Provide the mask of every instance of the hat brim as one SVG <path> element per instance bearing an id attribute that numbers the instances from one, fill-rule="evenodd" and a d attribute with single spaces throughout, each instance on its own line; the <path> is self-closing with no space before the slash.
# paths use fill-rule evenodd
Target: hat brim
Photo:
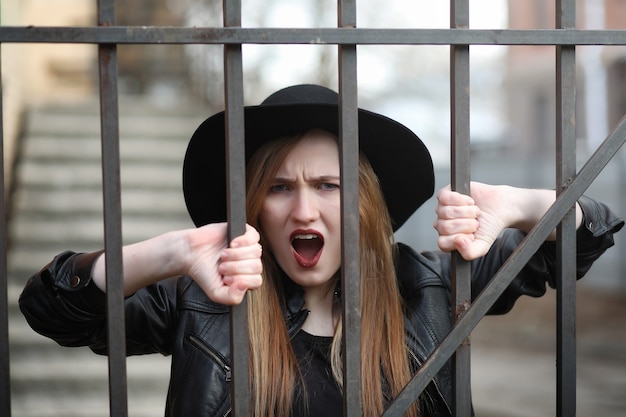
<path id="1" fill-rule="evenodd" d="M 379 179 L 392 221 L 393 231 L 399 229 L 417 209 L 432 196 L 434 189 L 434 174 L 431 156 L 423 142 L 407 127 L 385 116 L 359 108 L 358 113 L 360 150 L 365 154 Z M 197 129 L 190 140 L 185 157 L 183 171 L 183 191 L 188 211 L 194 223 L 198 227 L 209 223 L 227 221 L 226 199 L 225 114 L 221 112 L 206 119 Z M 253 153 L 270 139 L 298 134 L 317 127 L 338 135 L 338 106 L 331 104 L 310 104 L 267 105 L 244 107 L 245 133 L 245 158 L 247 163 Z"/>

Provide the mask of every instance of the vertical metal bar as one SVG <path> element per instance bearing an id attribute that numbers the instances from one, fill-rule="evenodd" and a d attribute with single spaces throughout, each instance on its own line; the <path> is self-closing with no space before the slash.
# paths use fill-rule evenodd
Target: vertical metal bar
<path id="1" fill-rule="evenodd" d="M 99 46 L 99 58 L 102 158 L 104 213 L 104 231 L 106 256 L 107 318 L 110 416 L 123 417 L 128 416 L 126 362 L 125 323 L 123 284 L 121 209 L 120 155 L 119 150 L 119 120 L 117 74 L 117 45 L 103 44 Z M 114 1 L 109 0 L 98 0 L 98 26 L 114 25 L 115 21 Z"/>
<path id="2" fill-rule="evenodd" d="M 5 171 L 3 108 L 2 55 L 1 43 L 0 46 L 0 387 L 0 415 L 11 417 L 10 374 L 10 362 L 8 316 L 8 286 L 9 282 L 8 278 L 7 255 L 8 250 L 7 231 L 8 211 L 5 184 L 6 182 Z"/>
<path id="3" fill-rule="evenodd" d="M 452 189 L 464 194 L 470 193 L 470 96 L 470 64 L 469 45 L 452 45 L 451 50 L 451 141 L 451 185 Z M 454 414 L 459 417 L 471 415 L 470 381 L 471 377 L 470 360 L 470 339 L 468 336 L 457 349 L 452 359 L 453 397 Z M 462 318 L 471 304 L 471 278 L 470 263 L 464 260 L 457 251 L 452 256 L 452 320 L 456 323 Z M 450 28 L 469 28 L 469 5 L 468 0 L 451 0 L 450 7 L 451 15 Z"/>
<path id="4" fill-rule="evenodd" d="M 361 322 L 359 224 L 358 167 L 359 148 L 358 135 L 358 109 L 357 56 L 356 45 L 339 45 L 339 126 L 341 167 L 342 267 L 343 346 L 344 388 L 344 415 L 348 417 L 362 416 L 361 363 Z M 338 27 L 343 28 L 356 28 L 356 0 L 339 0 L 338 5 Z"/>
<path id="5" fill-rule="evenodd" d="M 558 416 L 574 416 L 576 412 L 576 272 L 576 248 L 575 213 L 573 206 L 557 228 L 557 354 L 557 390 L 556 407 Z M 556 68 L 557 72 L 556 87 L 556 185 L 557 193 L 561 193 L 569 186 L 576 174 L 576 126 L 575 119 L 576 97 L 576 75 L 575 46 L 558 46 L 556 50 Z M 556 28 L 561 29 L 575 29 L 576 19 L 576 0 L 556 0 Z"/>
<path id="6" fill-rule="evenodd" d="M 242 48 L 240 44 L 224 45 L 224 65 L 225 87 L 227 171 L 227 188 L 229 236 L 229 240 L 245 232 L 246 213 L 245 208 L 245 134 L 244 130 Z M 250 399 L 249 368 L 249 326 L 247 312 L 247 295 L 240 304 L 231 308 L 230 322 L 232 373 L 231 398 L 234 417 L 247 417 L 252 415 Z M 224 0 L 224 27 L 241 27 L 241 0 Z"/>

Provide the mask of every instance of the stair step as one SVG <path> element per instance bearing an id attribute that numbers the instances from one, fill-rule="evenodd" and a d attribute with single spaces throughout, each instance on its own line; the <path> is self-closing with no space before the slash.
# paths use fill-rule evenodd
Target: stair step
<path id="1" fill-rule="evenodd" d="M 66 222 L 51 222 L 45 219 L 17 219 L 12 226 L 14 233 L 18 233 L 27 241 L 37 241 L 41 243 L 65 241 L 91 242 L 103 239 L 103 227 L 101 219 L 95 218 L 84 218 L 76 217 Z M 154 224 L 156 219 L 145 216 L 122 217 L 122 233 L 127 241 L 134 242 L 138 239 L 145 239 L 167 231 L 191 227 L 187 220 L 166 218 L 158 220 L 158 224 Z"/>
<path id="2" fill-rule="evenodd" d="M 109 399 L 103 395 L 97 398 L 84 398 L 68 401 L 67 397 L 71 395 L 69 393 L 61 397 L 41 398 L 41 396 L 31 396 L 25 399 L 25 405 L 20 402 L 13 402 L 12 407 L 12 413 L 13 417 L 109 417 Z M 148 397 L 142 402 L 137 401 L 132 398 L 128 398 L 128 415 L 134 417 L 154 417 L 163 415 L 164 405 L 160 406 L 153 397 Z"/>
<path id="3" fill-rule="evenodd" d="M 46 394 L 38 391 L 21 393 L 13 396 L 12 407 L 12 417 L 110 417 L 109 408 L 108 388 L 99 392 L 86 394 L 79 389 L 74 389 L 67 392 Z M 148 417 L 163 416 L 165 407 L 165 393 L 161 391 L 147 395 L 133 395 L 131 391 L 133 386 L 129 385 L 128 406 L 128 415 L 134 417 Z"/>
<path id="4" fill-rule="evenodd" d="M 75 385 L 80 384 L 91 384 L 95 386 L 108 386 L 108 357 L 94 354 L 87 348 L 68 348 L 59 346 L 60 351 L 52 354 L 52 348 L 48 347 L 48 355 L 45 356 L 46 366 L 41 366 L 37 359 L 42 357 L 27 355 L 20 355 L 15 358 L 11 371 L 12 381 L 17 382 L 16 389 L 22 384 L 26 387 L 34 387 L 38 382 L 53 379 L 59 384 Z M 157 354 L 128 357 L 126 362 L 127 368 L 127 377 L 129 381 L 142 382 L 136 385 L 137 390 L 152 389 L 151 385 L 161 386 L 166 385 L 162 381 L 167 381 L 169 377 L 170 360 Z"/>
<path id="5" fill-rule="evenodd" d="M 128 117 L 120 113 L 119 127 L 120 137 L 131 136 L 154 137 L 175 137 L 185 141 L 189 139 L 199 124 L 204 120 L 205 116 L 172 117 L 136 116 Z M 101 121 L 99 115 L 53 114 L 45 112 L 38 112 L 28 117 L 26 127 L 28 134 L 34 136 L 43 135 L 47 136 L 54 135 L 60 135 L 71 137 L 88 135 L 99 139 L 101 132 Z"/>
<path id="6" fill-rule="evenodd" d="M 29 160 L 23 161 L 16 174 L 18 180 L 25 186 L 66 188 L 81 187 L 100 187 L 102 179 L 102 167 L 99 162 L 87 162 L 83 161 L 70 164 L 66 164 L 55 162 L 37 162 Z M 120 169 L 120 179 L 122 187 L 153 187 L 157 184 L 162 187 L 171 188 L 177 187 L 180 189 L 182 185 L 182 161 L 177 164 L 160 163 L 156 164 L 142 164 L 138 163 L 122 165 Z"/>
<path id="7" fill-rule="evenodd" d="M 192 99 L 186 96 L 180 100 L 176 100 L 174 96 L 164 102 L 160 101 L 156 103 L 152 98 L 136 95 L 120 95 L 118 98 L 118 104 L 120 117 L 137 116 L 168 117 L 202 117 L 202 115 L 208 115 L 213 113 L 207 104 Z M 99 115 L 100 111 L 100 102 L 99 97 L 93 96 L 61 103 L 51 103 L 42 105 L 32 109 L 31 113 L 35 114 L 44 112 L 50 114 Z"/>
<path id="8" fill-rule="evenodd" d="M 14 195 L 14 209 L 18 211 L 21 218 L 42 217 L 52 221 L 71 216 L 81 215 L 102 218 L 103 204 L 102 190 L 96 189 L 85 189 L 67 188 L 57 189 L 36 187 L 38 188 L 23 188 Z M 136 189 L 123 189 L 121 197 L 121 207 L 123 215 L 154 216 L 166 216 L 175 218 L 188 217 L 181 189 L 168 188 L 159 186 L 152 189 L 144 187 Z"/>
<path id="9" fill-rule="evenodd" d="M 35 136 L 30 138 L 24 145 L 23 152 L 28 154 L 30 160 L 39 161 L 52 161 L 65 162 L 75 160 L 101 162 L 101 143 L 99 137 L 79 136 L 71 137 Z M 129 138 L 123 136 L 120 140 L 120 158 L 123 164 L 130 161 L 142 161 L 156 164 L 169 163 L 181 166 L 188 141 L 180 136 L 176 137 L 172 136 L 157 138 L 144 136 Z"/>

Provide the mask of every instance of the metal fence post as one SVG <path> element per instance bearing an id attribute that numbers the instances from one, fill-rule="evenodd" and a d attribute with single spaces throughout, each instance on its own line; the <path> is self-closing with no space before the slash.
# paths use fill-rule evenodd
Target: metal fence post
<path id="1" fill-rule="evenodd" d="M 357 417 L 362 415 L 361 365 L 361 321 L 359 223 L 359 205 L 358 186 L 358 161 L 359 157 L 357 79 L 357 49 L 356 44 L 339 45 L 339 126 L 341 170 L 342 267 L 343 346 L 344 398 L 344 415 L 348 417 Z M 338 28 L 356 28 L 356 0 L 338 0 Z"/>
<path id="2" fill-rule="evenodd" d="M 556 407 L 558 416 L 575 416 L 576 410 L 576 292 L 576 214 L 572 207 L 563 218 L 557 229 L 557 312 L 557 390 Z M 569 186 L 576 174 L 576 125 L 575 121 L 576 105 L 576 56 L 575 46 L 557 46 L 556 52 L 556 189 L 559 194 Z M 576 24 L 576 0 L 556 0 L 556 29 L 573 29 Z"/>
<path id="3" fill-rule="evenodd" d="M 245 231 L 246 214 L 245 201 L 245 141 L 243 103 L 243 87 L 242 48 L 241 44 L 224 45 L 224 60 L 226 119 L 227 180 L 229 241 Z M 231 400 L 233 416 L 238 417 L 245 417 L 252 416 L 250 400 L 249 371 L 249 328 L 247 312 L 247 295 L 240 304 L 231 308 L 230 325 L 231 351 L 232 365 Z M 241 27 L 241 0 L 224 0 L 224 27 Z"/>
<path id="4" fill-rule="evenodd" d="M 110 412 L 112 417 L 124 417 L 128 415 L 127 393 L 125 319 L 123 285 L 121 202 L 118 93 L 117 88 L 117 44 L 99 44 L 99 55 L 102 159 L 104 214 L 104 231 L 106 259 L 105 264 L 106 271 L 107 319 Z M 110 0 L 98 0 L 98 25 L 103 26 L 110 26 L 115 24 L 114 2 Z"/>
<path id="5" fill-rule="evenodd" d="M 452 45 L 450 59 L 451 75 L 450 79 L 451 103 L 451 189 L 469 195 L 471 168 L 470 145 L 470 58 L 469 45 Z M 453 411 L 457 417 L 469 417 L 471 413 L 471 404 L 470 391 L 471 375 L 470 368 L 471 362 L 470 339 L 468 335 L 458 347 L 452 359 Z M 452 317 L 453 323 L 457 323 L 464 315 L 471 304 L 471 275 L 470 263 L 462 258 L 458 252 L 453 252 L 452 257 Z M 450 0 L 450 28 L 469 28 L 469 0 Z"/>

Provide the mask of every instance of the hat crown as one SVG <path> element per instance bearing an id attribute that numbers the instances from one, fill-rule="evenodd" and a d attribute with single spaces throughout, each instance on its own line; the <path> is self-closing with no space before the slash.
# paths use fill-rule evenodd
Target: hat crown
<path id="1" fill-rule="evenodd" d="M 273 105 L 287 105 L 310 104 L 321 104 L 338 105 L 338 94 L 334 91 L 328 88 L 322 86 L 310 84 L 302 84 L 284 88 L 273 93 L 262 102 L 260 106 Z"/>

